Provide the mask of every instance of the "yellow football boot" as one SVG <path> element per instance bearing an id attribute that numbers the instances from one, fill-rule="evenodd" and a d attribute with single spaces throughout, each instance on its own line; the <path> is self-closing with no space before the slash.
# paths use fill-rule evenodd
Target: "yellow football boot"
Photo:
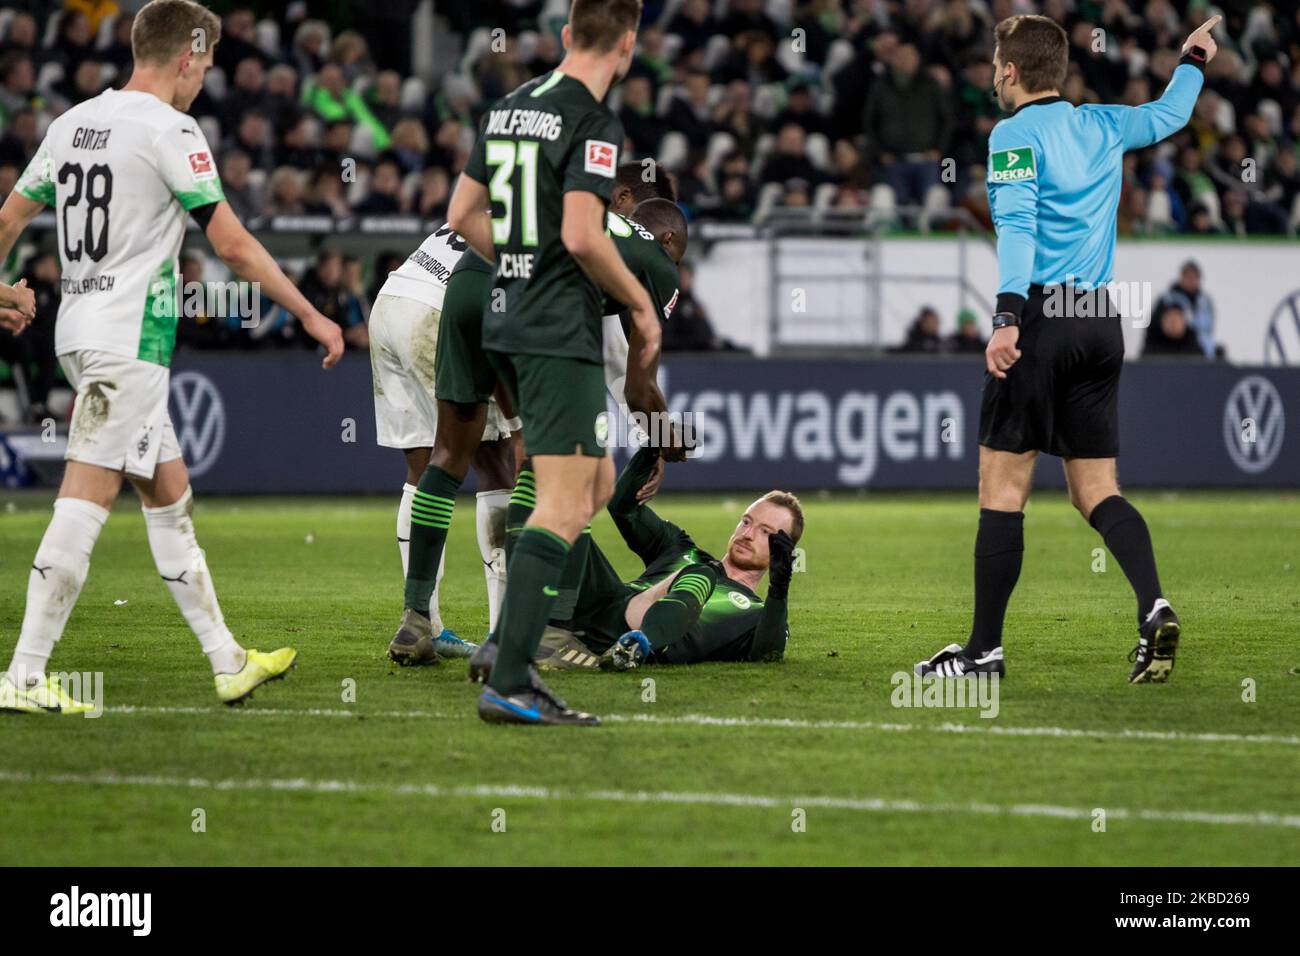
<path id="1" fill-rule="evenodd" d="M 246 652 L 247 658 L 244 667 L 236 674 L 218 674 L 213 677 L 218 697 L 227 705 L 240 705 L 250 697 L 256 688 L 270 681 L 282 679 L 296 662 L 296 649 L 283 648 L 267 653 L 248 648 Z"/>
<path id="2" fill-rule="evenodd" d="M 25 689 L 17 687 L 5 673 L 0 678 L 0 711 L 31 713 L 82 714 L 94 710 L 93 706 L 74 699 L 67 693 L 57 678 L 45 675 L 41 681 L 33 686 Z"/>

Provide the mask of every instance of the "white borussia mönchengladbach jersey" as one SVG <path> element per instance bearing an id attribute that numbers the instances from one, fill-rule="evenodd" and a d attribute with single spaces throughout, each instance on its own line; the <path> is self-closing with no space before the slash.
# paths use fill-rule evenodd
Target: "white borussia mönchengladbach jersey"
<path id="1" fill-rule="evenodd" d="M 175 340 L 177 319 L 175 277 L 188 211 L 224 199 L 214 157 L 197 122 L 149 93 L 110 90 L 76 106 L 53 121 L 34 158 L 18 181 L 17 188 L 27 198 L 52 206 L 56 213 L 62 275 L 62 297 L 56 327 L 56 354 L 90 349 L 169 366 Z"/>
<path id="2" fill-rule="evenodd" d="M 455 265 L 468 247 L 468 242 L 444 225 L 429 237 L 396 269 L 389 274 L 378 294 L 414 299 L 441 311 L 448 280 Z"/>

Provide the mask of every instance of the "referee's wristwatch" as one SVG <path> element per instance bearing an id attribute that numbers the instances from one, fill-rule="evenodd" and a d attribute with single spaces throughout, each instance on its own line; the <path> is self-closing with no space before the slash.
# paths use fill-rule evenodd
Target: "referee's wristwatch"
<path id="1" fill-rule="evenodd" d="M 1010 327 L 1019 327 L 1021 323 L 1019 316 L 1014 313 L 1005 311 L 995 313 L 992 317 L 992 329 L 996 331 L 1003 328 Z"/>

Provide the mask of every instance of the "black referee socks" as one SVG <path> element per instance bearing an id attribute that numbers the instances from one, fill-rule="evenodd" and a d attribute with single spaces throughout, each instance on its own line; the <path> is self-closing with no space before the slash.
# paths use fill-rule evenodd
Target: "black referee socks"
<path id="1" fill-rule="evenodd" d="M 1121 495 L 1113 495 L 1095 506 L 1088 521 L 1098 532 L 1126 575 L 1137 597 L 1138 624 L 1142 624 L 1156 601 L 1162 596 L 1149 530 L 1140 513 Z"/>
<path id="2" fill-rule="evenodd" d="M 1001 645 L 1005 611 L 1020 574 L 1023 556 L 1023 512 L 1004 512 L 981 508 L 978 531 L 975 544 L 975 592 L 974 617 L 970 637 L 964 650 L 967 656 L 976 658 Z"/>

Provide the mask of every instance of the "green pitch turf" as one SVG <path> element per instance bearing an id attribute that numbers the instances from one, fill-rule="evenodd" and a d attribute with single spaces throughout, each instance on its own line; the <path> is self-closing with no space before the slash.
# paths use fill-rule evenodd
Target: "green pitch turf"
<path id="1" fill-rule="evenodd" d="M 202 500 L 195 516 L 228 622 L 243 643 L 265 649 L 291 644 L 301 651 L 297 670 L 238 711 L 217 704 L 206 663 L 152 566 L 137 505 L 124 497 L 99 542 L 89 580 L 50 670 L 104 672 L 105 713 L 97 719 L 0 715 L 0 864 L 1294 864 L 1300 853 L 1300 497 L 1281 494 L 1135 494 L 1153 530 L 1164 583 L 1185 624 L 1184 644 L 1168 686 L 1128 686 L 1125 656 L 1135 642 L 1133 599 L 1121 571 L 1059 493 L 1043 493 L 1027 513 L 1025 569 L 1008 617 L 1008 674 L 994 719 L 973 710 L 894 708 L 891 678 L 968 628 L 975 508 L 970 496 L 809 497 L 806 569 L 791 586 L 792 638 L 785 663 L 556 675 L 552 684 L 574 705 L 617 718 L 594 730 L 485 726 L 478 721 L 462 663 L 403 671 L 383 657 L 402 604 L 391 501 L 370 499 Z M 48 517 L 48 496 L 0 494 L 0 667 L 9 657 L 21 620 L 28 566 Z M 474 640 L 487 624 L 471 497 L 461 498 L 453 526 L 442 598 L 445 621 Z M 659 509 L 719 553 L 747 497 L 663 498 Z M 635 570 L 606 516 L 594 532 L 621 569 Z"/>

